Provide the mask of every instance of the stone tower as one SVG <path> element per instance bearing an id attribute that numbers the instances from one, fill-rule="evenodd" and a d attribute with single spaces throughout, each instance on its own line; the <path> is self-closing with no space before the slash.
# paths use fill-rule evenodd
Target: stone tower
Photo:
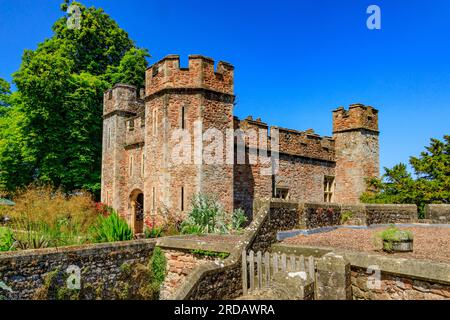
<path id="1" fill-rule="evenodd" d="M 124 148 L 127 138 L 127 120 L 143 112 L 144 102 L 139 96 L 136 87 L 124 84 L 117 84 L 111 89 L 105 92 L 104 97 L 103 122 L 103 138 L 102 161 L 102 191 L 101 198 L 103 202 L 111 206 L 121 213 L 127 213 L 128 200 L 126 197 L 124 188 L 127 182 L 126 166 L 123 164 L 127 162 L 127 152 Z"/>
<path id="2" fill-rule="evenodd" d="M 361 195 L 365 192 L 367 187 L 366 182 L 367 178 L 375 177 L 379 177 L 380 173 L 379 164 L 379 142 L 378 111 L 372 107 L 359 104 L 352 104 L 347 111 L 342 107 L 333 112 L 333 133 L 335 141 L 336 162 L 335 177 L 336 182 L 335 191 L 335 202 L 342 203 L 358 203 Z"/>
<path id="3" fill-rule="evenodd" d="M 225 138 L 227 130 L 233 129 L 234 79 L 234 66 L 224 62 L 218 62 L 216 70 L 212 59 L 198 55 L 189 56 L 188 68 L 180 68 L 179 55 L 170 55 L 150 67 L 146 73 L 146 96 L 145 100 L 146 126 L 146 155 L 148 167 L 146 171 L 149 177 L 145 180 L 146 204 L 152 216 L 160 216 L 167 212 L 176 212 L 186 216 L 189 209 L 192 196 L 198 193 L 215 195 L 229 213 L 233 210 L 233 164 L 225 164 L 225 152 L 220 153 L 220 144 L 225 149 Z M 206 162 L 202 154 L 213 141 L 219 144 L 214 163 Z M 205 140 L 202 148 L 202 135 Z M 219 139 L 214 140 L 212 136 Z"/>

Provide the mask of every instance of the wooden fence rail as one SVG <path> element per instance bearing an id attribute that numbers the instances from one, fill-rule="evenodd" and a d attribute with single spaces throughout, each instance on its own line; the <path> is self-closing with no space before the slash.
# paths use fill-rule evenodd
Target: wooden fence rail
<path id="1" fill-rule="evenodd" d="M 307 258 L 303 256 L 298 257 L 293 255 L 288 256 L 285 254 L 269 253 L 267 252 L 263 254 L 259 250 L 256 254 L 252 250 L 248 253 L 244 250 L 242 253 L 242 274 L 243 294 L 245 295 L 255 290 L 261 289 L 270 285 L 272 276 L 279 271 L 286 272 L 304 272 L 304 276 L 308 279 L 314 281 L 315 277 L 315 264 L 314 257 L 311 256 Z"/>

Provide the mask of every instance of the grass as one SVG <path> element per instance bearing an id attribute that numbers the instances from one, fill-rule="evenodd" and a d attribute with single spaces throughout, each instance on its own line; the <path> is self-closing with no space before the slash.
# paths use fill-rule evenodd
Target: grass
<path id="1" fill-rule="evenodd" d="M 0 251 L 23 250 L 78 245 L 89 243 L 108 242 L 130 240 L 132 236 L 132 231 L 124 220 L 111 210 L 103 205 L 96 204 L 88 192 L 80 192 L 69 195 L 48 186 L 31 186 L 18 193 L 14 199 L 16 205 L 2 210 L 2 214 L 10 218 L 8 224 L 0 228 Z"/>

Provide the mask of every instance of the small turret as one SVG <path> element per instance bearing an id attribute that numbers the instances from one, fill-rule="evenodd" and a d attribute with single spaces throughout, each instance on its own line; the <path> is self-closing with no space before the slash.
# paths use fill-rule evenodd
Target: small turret
<path id="1" fill-rule="evenodd" d="M 115 111 L 121 111 L 133 113 L 136 113 L 136 103 L 138 99 L 137 90 L 135 86 L 124 84 L 116 84 L 114 87 L 108 90 L 104 94 L 104 102 L 103 115 L 106 116 L 111 113 Z"/>

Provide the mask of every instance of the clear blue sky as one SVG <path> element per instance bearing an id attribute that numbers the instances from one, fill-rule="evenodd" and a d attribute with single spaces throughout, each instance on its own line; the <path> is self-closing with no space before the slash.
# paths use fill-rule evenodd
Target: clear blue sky
<path id="1" fill-rule="evenodd" d="M 149 63 L 153 63 L 168 54 L 180 54 L 186 66 L 188 54 L 201 54 L 232 63 L 236 68 L 235 88 L 239 103 L 234 113 L 241 118 L 251 114 L 271 124 L 302 130 L 313 128 L 321 135 L 331 135 L 331 111 L 338 106 L 361 102 L 380 109 L 381 145 L 381 165 L 389 167 L 421 152 L 431 137 L 441 138 L 450 131 L 450 0 L 315 0 L 285 1 L 227 1 L 97 0 L 81 0 L 85 5 L 102 7 L 126 30 L 139 46 L 148 48 L 153 56 Z M 11 81 L 11 73 L 18 69 L 23 49 L 35 49 L 38 43 L 51 36 L 51 26 L 62 13 L 59 9 L 60 0 L 0 0 L 0 76 Z M 366 29 L 366 8 L 372 4 L 380 5 L 382 12 L 382 30 L 371 30 Z"/>

